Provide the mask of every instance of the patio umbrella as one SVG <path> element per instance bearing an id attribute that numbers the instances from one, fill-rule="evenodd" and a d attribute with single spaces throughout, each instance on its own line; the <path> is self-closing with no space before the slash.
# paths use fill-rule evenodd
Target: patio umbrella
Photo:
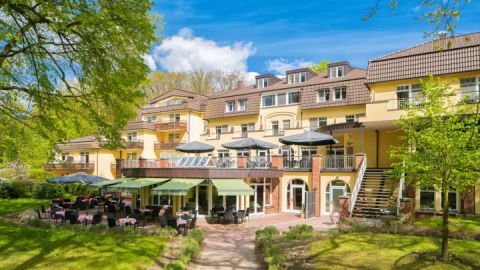
<path id="1" fill-rule="evenodd" d="M 196 141 L 192 141 L 192 142 L 178 146 L 176 148 L 177 151 L 188 153 L 200 153 L 211 152 L 215 149 L 214 146 L 200 142 Z"/>
<path id="2" fill-rule="evenodd" d="M 83 172 L 79 172 L 81 173 L 77 173 L 58 177 L 47 179 L 47 182 L 51 183 L 64 184 L 76 183 L 89 184 L 106 181 L 110 179 L 88 174 Z"/>
<path id="3" fill-rule="evenodd" d="M 330 135 L 325 134 L 312 131 L 306 131 L 306 132 L 283 137 L 279 138 L 279 141 L 284 144 L 289 145 L 313 146 L 317 146 L 330 145 L 339 143 L 339 141 L 334 138 Z"/>
<path id="4" fill-rule="evenodd" d="M 222 143 L 222 147 L 229 149 L 241 150 L 244 149 L 256 149 L 263 150 L 276 148 L 279 147 L 275 144 L 274 144 L 256 139 L 252 138 L 248 138 L 246 139 L 233 141 L 223 144 Z"/>

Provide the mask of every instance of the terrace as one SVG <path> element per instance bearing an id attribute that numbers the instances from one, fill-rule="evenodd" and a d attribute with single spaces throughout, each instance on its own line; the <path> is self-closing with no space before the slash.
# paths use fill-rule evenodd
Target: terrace
<path id="1" fill-rule="evenodd" d="M 76 162 L 53 162 L 44 165 L 44 169 L 48 171 L 60 170 L 77 171 L 93 171 L 94 169 L 94 163 Z"/>

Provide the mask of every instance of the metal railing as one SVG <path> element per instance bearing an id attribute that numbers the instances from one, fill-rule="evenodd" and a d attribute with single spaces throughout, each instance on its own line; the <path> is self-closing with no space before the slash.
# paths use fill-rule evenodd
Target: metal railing
<path id="1" fill-rule="evenodd" d="M 329 156 L 325 156 L 322 160 L 322 169 L 331 170 L 354 170 L 355 168 L 355 156 L 335 155 L 327 155 Z"/>
<path id="2" fill-rule="evenodd" d="M 357 171 L 357 177 L 354 189 L 353 189 L 350 200 L 350 206 L 349 211 L 350 217 L 353 213 L 353 211 L 358 195 L 358 194 L 361 188 L 365 172 L 367 168 L 367 159 L 366 155 L 364 155 L 360 167 Z"/>
<path id="3" fill-rule="evenodd" d="M 56 162 L 52 162 L 54 163 L 49 163 L 44 165 L 44 169 L 47 170 L 93 170 L 94 168 L 94 163 L 76 162 L 62 162 L 60 163 Z"/>
<path id="4" fill-rule="evenodd" d="M 258 157 L 249 157 L 247 160 L 246 168 L 270 168 L 272 167 L 272 163 L 270 157 L 260 156 L 256 156 Z"/>
<path id="5" fill-rule="evenodd" d="M 479 102 L 480 100 L 480 95 L 478 91 L 471 91 L 467 92 L 459 92 L 457 96 L 459 102 L 462 101 L 469 104 Z"/>
<path id="6" fill-rule="evenodd" d="M 171 121 L 169 122 L 155 122 L 155 129 L 158 130 L 164 130 L 168 131 L 171 130 L 186 130 L 187 126 L 187 123 L 183 121 Z"/>
<path id="7" fill-rule="evenodd" d="M 155 142 L 154 145 L 154 149 L 157 150 L 175 150 L 176 147 L 181 145 L 185 143 L 183 142 L 166 142 L 168 143 L 160 142 Z"/>
<path id="8" fill-rule="evenodd" d="M 299 157 L 291 156 L 289 157 L 284 157 L 283 160 L 283 168 L 286 170 L 311 170 L 312 168 L 312 158 L 307 156 L 308 157 Z"/>
<path id="9" fill-rule="evenodd" d="M 126 148 L 129 149 L 142 149 L 144 148 L 144 144 L 143 140 L 139 140 L 135 139 L 135 140 L 126 141 L 125 144 Z"/>
<path id="10" fill-rule="evenodd" d="M 284 130 L 278 129 L 268 129 L 270 130 L 265 130 L 265 136 L 284 136 Z"/>

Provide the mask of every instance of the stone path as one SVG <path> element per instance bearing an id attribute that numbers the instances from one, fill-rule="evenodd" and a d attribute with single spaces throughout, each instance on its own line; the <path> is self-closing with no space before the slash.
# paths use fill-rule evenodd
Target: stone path
<path id="1" fill-rule="evenodd" d="M 199 222 L 199 226 L 204 233 L 205 238 L 200 255 L 189 266 L 189 270 L 236 270 L 263 269 L 259 259 L 256 255 L 254 242 L 255 238 L 255 231 L 268 225 L 273 225 L 282 230 L 287 230 L 289 226 L 306 223 L 313 226 L 317 230 L 324 231 L 336 225 L 331 223 L 331 219 L 326 217 L 317 218 L 308 220 L 300 219 L 293 214 L 284 213 L 280 214 L 252 217 L 251 220 L 242 225 L 234 225 L 208 224 L 205 222 Z"/>

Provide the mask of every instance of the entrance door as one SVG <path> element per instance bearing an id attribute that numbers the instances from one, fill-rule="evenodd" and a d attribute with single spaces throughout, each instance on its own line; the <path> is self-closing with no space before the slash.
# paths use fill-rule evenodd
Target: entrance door
<path id="1" fill-rule="evenodd" d="M 265 203 L 264 196 L 264 184 L 258 183 L 253 183 L 255 184 L 251 184 L 251 186 L 254 190 L 254 194 L 253 196 L 249 196 L 249 206 L 252 212 L 252 214 L 256 214 L 263 213 L 264 211 L 264 201 Z"/>
<path id="2" fill-rule="evenodd" d="M 307 190 L 305 182 L 303 180 L 297 179 L 298 180 L 293 180 L 288 184 L 287 189 L 287 211 L 289 211 L 298 212 L 302 210 L 305 204 L 305 193 Z"/>
<path id="3" fill-rule="evenodd" d="M 195 188 L 197 188 L 198 200 L 198 207 L 199 215 L 208 215 L 208 186 L 204 185 L 200 185 Z"/>
<path id="4" fill-rule="evenodd" d="M 302 210 L 305 200 L 304 195 L 305 193 L 303 185 L 302 187 L 294 187 L 292 188 L 293 192 L 293 196 L 292 196 L 294 201 L 293 204 L 294 209 L 292 210 L 298 210 L 298 211 Z"/>
<path id="5" fill-rule="evenodd" d="M 345 195 L 345 191 L 344 188 L 336 187 L 332 187 L 332 194 L 331 198 L 332 202 L 331 201 L 333 210 L 334 213 L 338 213 L 339 205 L 338 199 L 340 195 L 341 196 Z"/>

